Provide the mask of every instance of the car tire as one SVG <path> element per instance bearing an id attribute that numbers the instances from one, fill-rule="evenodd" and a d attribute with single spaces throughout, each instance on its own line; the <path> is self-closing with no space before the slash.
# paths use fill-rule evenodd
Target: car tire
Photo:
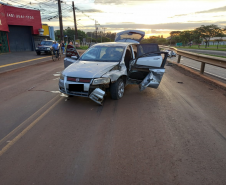
<path id="1" fill-rule="evenodd" d="M 39 55 L 42 54 L 40 52 L 36 52 L 38 56 Z"/>
<path id="2" fill-rule="evenodd" d="M 121 78 L 117 80 L 117 82 L 111 84 L 110 90 L 111 96 L 112 99 L 115 100 L 121 99 L 123 97 L 125 85 L 123 79 L 121 79 Z"/>

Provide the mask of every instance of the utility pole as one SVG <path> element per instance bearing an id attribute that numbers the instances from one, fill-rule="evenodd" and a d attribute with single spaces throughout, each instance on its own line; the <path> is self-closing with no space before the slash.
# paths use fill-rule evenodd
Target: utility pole
<path id="1" fill-rule="evenodd" d="M 108 29 L 106 28 L 102 28 L 104 31 L 104 37 L 105 35 L 105 29 Z M 101 43 L 102 41 L 102 34 L 101 36 Z"/>
<path id="2" fill-rule="evenodd" d="M 73 13 L 74 17 L 74 21 L 75 33 L 75 39 L 78 39 L 77 24 L 76 21 L 76 16 L 75 12 L 74 1 L 72 1 Z"/>
<path id="3" fill-rule="evenodd" d="M 92 42 L 92 31 L 91 33 L 91 44 Z"/>
<path id="4" fill-rule="evenodd" d="M 105 29 L 108 29 L 106 28 L 102 28 L 104 31 L 104 35 L 105 33 Z"/>
<path id="5" fill-rule="evenodd" d="M 95 21 L 95 25 L 96 33 L 96 44 L 97 42 L 97 32 L 98 28 L 96 23 L 96 19 Z"/>
<path id="6" fill-rule="evenodd" d="M 58 0 L 58 6 L 59 18 L 60 32 L 60 42 L 63 41 L 63 28 L 62 17 L 61 4 L 61 0 Z"/>

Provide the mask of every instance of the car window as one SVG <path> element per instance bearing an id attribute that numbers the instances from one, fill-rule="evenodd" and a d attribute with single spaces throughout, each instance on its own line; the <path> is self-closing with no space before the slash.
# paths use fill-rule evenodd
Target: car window
<path id="1" fill-rule="evenodd" d="M 137 52 L 138 57 L 139 57 L 145 54 L 152 52 L 154 53 L 155 52 L 160 52 L 159 48 L 157 44 L 141 44 L 137 46 L 137 48 L 138 54 Z M 159 55 L 161 54 L 149 54 L 153 56 Z"/>
<path id="2" fill-rule="evenodd" d="M 137 33 L 130 32 L 128 33 L 117 35 L 115 40 L 117 41 L 118 40 L 126 39 L 130 39 L 138 41 L 141 39 L 142 35 Z"/>
<path id="3" fill-rule="evenodd" d="M 134 54 L 135 59 L 137 56 L 137 45 L 132 45 L 133 50 Z"/>
<path id="4" fill-rule="evenodd" d="M 84 53 L 80 59 L 81 60 L 92 61 L 109 62 L 119 62 L 121 59 L 123 54 L 124 48 L 125 47 L 119 46 L 93 46 Z"/>
<path id="5" fill-rule="evenodd" d="M 51 41 L 43 41 L 42 40 L 41 45 L 52 45 L 54 43 Z"/>

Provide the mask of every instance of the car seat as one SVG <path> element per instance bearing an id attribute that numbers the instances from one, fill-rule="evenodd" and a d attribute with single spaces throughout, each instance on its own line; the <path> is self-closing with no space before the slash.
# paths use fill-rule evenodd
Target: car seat
<path id="1" fill-rule="evenodd" d="M 127 68 L 128 71 L 129 68 L 129 63 L 131 59 L 131 54 L 130 50 L 127 49 L 126 52 L 124 60 L 125 64 Z"/>

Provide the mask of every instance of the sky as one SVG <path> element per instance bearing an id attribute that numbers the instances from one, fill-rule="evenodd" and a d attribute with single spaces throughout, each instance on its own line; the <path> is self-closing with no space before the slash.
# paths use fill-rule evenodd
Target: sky
<path id="1" fill-rule="evenodd" d="M 226 0 L 174 0 L 120 0 L 74 0 L 75 6 L 80 10 L 76 10 L 77 25 L 78 29 L 82 30 L 86 32 L 95 30 L 95 20 L 100 24 L 98 30 L 103 32 L 105 27 L 105 32 L 117 32 L 130 29 L 144 30 L 147 36 L 145 37 L 163 35 L 166 39 L 171 31 L 180 30 L 180 31 L 187 30 L 191 30 L 202 25 L 216 24 L 222 28 L 226 26 Z M 72 0 L 63 0 L 62 6 L 63 24 L 64 28 L 70 27 L 74 27 L 73 16 L 72 11 L 66 9 L 72 4 Z M 46 10 L 45 12 L 45 17 L 42 13 L 42 22 L 56 28 L 54 29 L 59 29 L 59 21 L 57 17 L 50 20 L 46 20 Z M 57 14 L 57 5 L 56 0 L 44 0 L 45 4 L 39 4 L 39 7 L 43 7 L 48 4 Z M 43 0 L 33 0 L 32 2 L 39 2 Z M 28 0 L 22 0 L 20 2 L 30 1 Z"/>

